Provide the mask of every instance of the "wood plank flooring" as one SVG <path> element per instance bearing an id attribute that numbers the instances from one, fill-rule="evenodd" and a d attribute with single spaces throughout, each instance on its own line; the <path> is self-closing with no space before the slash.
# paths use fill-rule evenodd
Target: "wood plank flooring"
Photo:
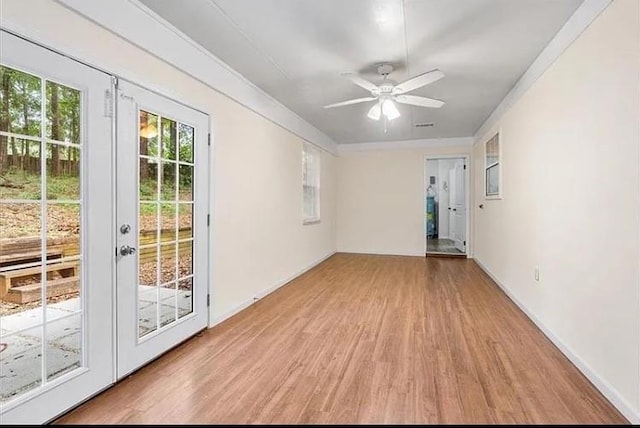
<path id="1" fill-rule="evenodd" d="M 284 424 L 391 423 L 623 423 L 627 422 L 556 348 L 471 260 L 338 254 L 227 321 L 180 346 L 62 418 L 58 423 L 279 423 Z"/>

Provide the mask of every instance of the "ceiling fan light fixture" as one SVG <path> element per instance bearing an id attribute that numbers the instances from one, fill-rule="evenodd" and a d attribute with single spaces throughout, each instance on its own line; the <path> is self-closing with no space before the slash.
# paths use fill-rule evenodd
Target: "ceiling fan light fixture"
<path id="1" fill-rule="evenodd" d="M 376 121 L 380 119 L 382 111 L 381 103 L 377 103 L 373 106 L 372 106 L 367 115 L 369 118 Z"/>
<path id="2" fill-rule="evenodd" d="M 386 99 L 382 104 L 382 112 L 386 117 L 389 120 L 393 120 L 399 117 L 400 117 L 400 113 L 392 99 Z"/>

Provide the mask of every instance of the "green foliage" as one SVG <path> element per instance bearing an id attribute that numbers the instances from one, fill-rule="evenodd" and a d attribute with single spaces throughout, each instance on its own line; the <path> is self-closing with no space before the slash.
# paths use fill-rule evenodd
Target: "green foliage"
<path id="1" fill-rule="evenodd" d="M 0 109 L 4 114 L 8 106 L 9 115 L 8 120 L 2 120 L 2 131 L 17 133 L 33 136 L 40 136 L 41 100 L 41 81 L 38 77 L 13 69 L 4 66 L 0 66 L 0 81 L 2 81 L 3 89 L 0 93 L 0 104 L 3 106 Z M 5 84 L 7 90 L 5 95 Z"/>

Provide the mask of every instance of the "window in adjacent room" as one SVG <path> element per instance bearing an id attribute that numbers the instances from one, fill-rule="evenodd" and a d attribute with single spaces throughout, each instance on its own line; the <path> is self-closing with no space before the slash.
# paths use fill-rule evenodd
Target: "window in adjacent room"
<path id="1" fill-rule="evenodd" d="M 501 192 L 500 147 L 499 132 L 485 143 L 485 197 L 489 199 L 499 199 L 501 196 Z"/>
<path id="2" fill-rule="evenodd" d="M 302 159 L 303 187 L 303 224 L 316 223 L 320 221 L 320 155 L 319 151 L 308 144 L 304 144 L 303 148 Z"/>

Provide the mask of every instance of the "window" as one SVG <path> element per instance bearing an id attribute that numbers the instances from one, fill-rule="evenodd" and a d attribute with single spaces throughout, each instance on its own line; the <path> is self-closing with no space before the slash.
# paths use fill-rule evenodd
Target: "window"
<path id="1" fill-rule="evenodd" d="M 320 152 L 308 144 L 303 145 L 302 162 L 303 184 L 303 224 L 315 223 L 320 221 Z"/>
<path id="2" fill-rule="evenodd" d="M 501 158 L 500 154 L 501 152 L 500 148 L 499 133 L 498 133 L 485 143 L 485 197 L 489 199 L 499 199 L 501 196 L 501 175 L 500 164 Z"/>

